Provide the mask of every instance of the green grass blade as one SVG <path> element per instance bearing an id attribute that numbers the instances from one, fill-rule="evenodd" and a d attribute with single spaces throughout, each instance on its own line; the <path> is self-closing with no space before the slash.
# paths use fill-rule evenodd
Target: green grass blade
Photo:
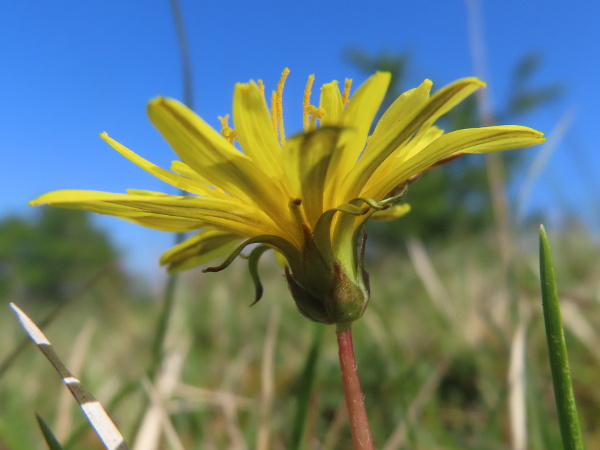
<path id="1" fill-rule="evenodd" d="M 41 417 L 36 412 L 36 417 L 37 421 L 49 450 L 63 450 L 63 448 L 57 439 L 54 435 L 50 428 Z"/>
<path id="2" fill-rule="evenodd" d="M 571 380 L 566 346 L 562 324 L 561 314 L 549 245 L 544 228 L 540 225 L 540 268 L 543 309 L 549 355 L 556 403 L 562 439 L 564 448 L 569 450 L 584 449 Z"/>
<path id="3" fill-rule="evenodd" d="M 316 374 L 316 367 L 321 349 L 324 332 L 327 327 L 317 322 L 314 326 L 313 340 L 301 374 L 298 381 L 297 394 L 296 398 L 297 404 L 296 416 L 293 425 L 291 444 L 291 450 L 300 450 L 302 447 L 305 428 L 308 415 L 312 391 Z"/>

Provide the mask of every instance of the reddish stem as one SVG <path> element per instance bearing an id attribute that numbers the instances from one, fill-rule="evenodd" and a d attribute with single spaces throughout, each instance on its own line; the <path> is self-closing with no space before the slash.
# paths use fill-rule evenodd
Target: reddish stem
<path id="1" fill-rule="evenodd" d="M 351 328 L 351 324 L 338 324 L 336 332 L 339 351 L 340 366 L 346 401 L 350 421 L 353 444 L 355 450 L 359 449 L 374 450 L 374 444 L 364 402 L 364 397 L 360 385 L 354 353 L 352 339 Z"/>

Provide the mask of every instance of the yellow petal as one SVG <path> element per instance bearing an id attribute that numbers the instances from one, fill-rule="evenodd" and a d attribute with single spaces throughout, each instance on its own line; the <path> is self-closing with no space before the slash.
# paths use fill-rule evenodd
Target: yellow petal
<path id="1" fill-rule="evenodd" d="M 363 83 L 350 99 L 346 108 L 343 113 L 343 126 L 356 130 L 356 140 L 357 144 L 354 146 L 351 159 L 353 163 L 357 160 L 363 149 L 373 121 L 385 96 L 390 81 L 391 75 L 386 72 L 378 72 Z"/>
<path id="2" fill-rule="evenodd" d="M 336 205 L 345 202 L 350 199 L 339 198 L 338 191 L 342 181 L 354 166 L 364 148 L 373 121 L 387 90 L 390 80 L 390 74 L 385 72 L 378 72 L 363 83 L 350 99 L 342 115 L 342 126 L 354 130 L 354 133 L 345 135 L 345 140 L 341 146 L 342 151 L 337 153 L 331 161 L 329 179 L 331 180 L 330 195 L 328 199 L 328 204 Z"/>
<path id="3" fill-rule="evenodd" d="M 430 126 L 440 117 L 445 114 L 461 102 L 467 97 L 479 89 L 486 86 L 484 82 L 475 77 L 467 77 L 455 81 L 447 85 L 433 94 L 430 99 L 426 107 L 422 112 L 422 116 L 428 118 L 422 122 L 425 128 Z"/>
<path id="4" fill-rule="evenodd" d="M 170 172 L 151 163 L 137 154 L 113 139 L 109 137 L 107 133 L 102 133 L 101 138 L 111 145 L 116 150 L 128 159 L 146 171 L 163 181 L 178 188 L 197 195 L 211 195 L 211 190 L 203 185 Z"/>
<path id="5" fill-rule="evenodd" d="M 401 160 L 405 160 L 409 159 L 418 153 L 424 148 L 440 137 L 444 134 L 445 131 L 435 126 L 431 126 L 424 130 L 419 132 L 415 137 L 399 150 L 394 153 L 392 160 L 395 164 L 397 166 Z"/>
<path id="6" fill-rule="evenodd" d="M 197 220 L 149 213 L 131 209 L 124 206 L 102 202 L 94 200 L 100 198 L 105 199 L 106 197 L 115 195 L 122 196 L 127 194 L 112 194 L 100 192 L 88 191 L 79 191 L 63 190 L 61 191 L 56 191 L 45 194 L 30 202 L 29 206 L 36 206 L 46 204 L 53 206 L 70 209 L 84 210 L 90 212 L 109 215 L 121 218 L 125 220 L 156 229 L 173 232 L 183 232 L 198 229 L 199 225 Z M 151 195 L 149 192 L 140 195 Z M 87 193 L 80 196 L 79 193 Z M 168 194 L 162 194 L 163 197 Z"/>
<path id="7" fill-rule="evenodd" d="M 426 80 L 417 88 L 402 94 L 386 112 L 378 123 L 363 155 L 354 169 L 347 179 L 345 185 L 349 192 L 348 197 L 354 197 L 363 189 L 367 181 L 386 158 L 396 151 L 401 151 L 403 146 L 421 129 L 422 134 L 426 132 L 432 123 L 467 96 L 485 84 L 475 78 L 466 78 L 457 81 L 445 87 L 429 98 L 429 92 L 432 84 L 430 80 Z"/>
<path id="8" fill-rule="evenodd" d="M 162 195 L 154 196 L 150 194 L 141 195 L 119 194 L 93 191 L 64 190 L 47 193 L 29 203 L 33 206 L 42 204 L 83 210 L 120 217 L 160 229 L 159 224 L 166 223 L 170 232 L 174 226 L 188 230 L 215 227 L 238 235 L 251 237 L 266 234 L 281 235 L 282 233 L 264 213 L 251 206 L 219 199 L 200 197 L 189 197 Z M 153 223 L 152 218 L 158 219 Z"/>
<path id="9" fill-rule="evenodd" d="M 197 266 L 211 261 L 221 256 L 230 252 L 244 237 L 219 230 L 205 230 L 191 237 L 163 253 L 160 260 L 160 265 L 167 265 L 169 272 L 174 272 Z"/>
<path id="10" fill-rule="evenodd" d="M 444 131 L 434 126 L 430 126 L 425 133 L 419 133 L 420 137 L 415 137 L 399 150 L 395 152 L 382 162 L 382 164 L 378 167 L 365 185 L 360 197 L 373 198 L 369 193 L 371 184 L 376 184 L 399 166 L 400 162 L 407 159 L 418 152 L 436 139 L 443 135 Z"/>
<path id="11" fill-rule="evenodd" d="M 141 214 L 134 217 L 126 217 L 120 216 L 120 218 L 139 225 L 163 231 L 172 232 L 187 232 L 197 230 L 199 227 L 197 221 L 193 220 L 160 215 L 156 214 Z M 115 215 L 110 212 L 102 212 L 98 211 L 98 213 L 104 214 Z M 70 206 L 60 206 L 62 207 L 71 208 Z"/>
<path id="12" fill-rule="evenodd" d="M 170 169 L 174 172 L 204 185 L 210 185 L 210 181 L 209 181 L 204 177 L 200 174 L 195 171 L 188 165 L 183 162 L 178 160 L 172 161 Z"/>
<path id="13" fill-rule="evenodd" d="M 134 189 L 127 189 L 126 192 L 131 195 L 140 195 L 157 196 L 168 197 L 172 195 L 161 192 L 144 190 Z"/>
<path id="14" fill-rule="evenodd" d="M 325 116 L 320 119 L 320 126 L 331 125 L 341 125 L 343 109 L 342 97 L 336 81 L 324 84 L 321 88 L 320 107 L 325 110 Z"/>
<path id="15" fill-rule="evenodd" d="M 233 106 L 233 116 L 236 135 L 245 154 L 251 158 L 268 176 L 281 181 L 282 168 L 281 149 L 271 119 L 270 113 L 261 90 L 254 82 L 247 84 L 238 83 L 235 88 Z"/>
<path id="16" fill-rule="evenodd" d="M 407 140 L 417 129 L 410 130 L 408 126 L 416 113 L 426 104 L 432 84 L 430 80 L 425 80 L 419 87 L 405 92 L 388 108 L 379 121 L 369 141 L 364 153 L 348 175 L 342 188 L 346 197 L 352 198 L 356 197 L 372 174 L 392 151 L 400 145 L 393 142 L 403 139 L 400 143 Z"/>
<path id="17" fill-rule="evenodd" d="M 526 127 L 509 125 L 459 130 L 443 135 L 415 154 L 405 160 L 400 156 L 397 168 L 381 180 L 378 180 L 368 192 L 372 196 L 383 196 L 409 178 L 427 169 L 443 158 L 456 153 L 482 153 L 526 147 L 538 144 L 544 141 L 543 134 L 536 130 Z"/>
<path id="18" fill-rule="evenodd" d="M 226 200 L 238 200 L 237 198 L 226 194 L 222 189 L 211 186 L 209 181 L 186 164 L 180 161 L 176 160 L 172 161 L 171 168 L 172 171 L 184 177 L 197 182 L 203 185 L 210 190 L 210 197 L 220 198 Z"/>
<path id="19" fill-rule="evenodd" d="M 468 146 L 464 147 L 461 153 L 485 153 L 497 151 L 521 148 L 539 144 L 545 141 L 544 134 L 534 129 L 528 127 L 515 125 L 506 125 L 502 126 L 485 127 L 477 129 L 473 129 L 474 133 L 461 133 L 452 137 L 457 140 L 462 139 L 468 140 Z M 457 130 L 460 131 L 471 131 L 469 130 Z M 456 132 L 451 132 L 448 136 Z"/>
<path id="20" fill-rule="evenodd" d="M 157 98 L 148 105 L 148 114 L 153 123 L 185 163 L 208 180 L 215 186 L 238 198 L 243 199 L 246 203 L 255 205 L 276 221 L 286 222 L 288 198 L 274 182 L 247 156 L 238 151 L 226 140 L 192 111 L 173 99 Z M 283 226 L 292 226 L 293 222 L 289 219 Z"/>
<path id="21" fill-rule="evenodd" d="M 314 131 L 297 135 L 286 141 L 284 149 L 286 155 L 285 164 L 286 171 L 295 197 L 301 199 L 303 208 L 310 224 L 314 226 L 324 210 L 323 201 L 323 192 L 330 163 L 340 149 L 338 142 L 343 134 L 348 131 L 338 127 L 321 127 Z"/>

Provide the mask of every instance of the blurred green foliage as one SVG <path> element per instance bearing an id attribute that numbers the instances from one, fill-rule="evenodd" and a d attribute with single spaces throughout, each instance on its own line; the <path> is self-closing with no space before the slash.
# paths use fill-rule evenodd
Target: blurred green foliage
<path id="1" fill-rule="evenodd" d="M 401 221 L 370 225 L 370 237 L 386 245 L 404 242 L 407 237 L 415 235 L 428 241 L 443 239 L 449 236 L 465 236 L 484 229 L 492 223 L 493 216 L 484 157 L 480 155 L 466 155 L 441 168 L 427 172 L 416 182 L 410 186 L 406 201 L 414 207 Z M 493 120 L 499 124 L 526 124 L 526 116 L 556 100 L 563 94 L 562 84 L 557 82 L 540 86 L 534 80 L 542 68 L 540 54 L 530 53 L 523 56 L 515 65 L 512 72 L 509 95 L 493 113 Z M 409 52 L 403 52 L 372 55 L 358 49 L 347 51 L 346 58 L 367 75 L 379 70 L 391 72 L 391 84 L 380 111 L 384 111 L 402 92 L 411 87 L 406 82 L 411 64 Z M 476 96 L 473 95 L 454 108 L 439 121 L 439 126 L 448 132 L 458 129 L 481 126 Z M 501 154 L 506 169 L 505 178 L 509 184 L 518 164 L 522 161 L 522 153 L 516 151 Z"/>
<path id="2" fill-rule="evenodd" d="M 31 219 L 14 216 L 8 217 L 0 221 L 0 297 L 14 301 L 47 301 L 58 302 L 66 299 L 89 277 L 103 267 L 116 261 L 119 254 L 107 234 L 92 224 L 87 213 L 80 211 L 51 208 L 39 208 Z M 115 283 L 124 284 L 126 275 L 116 265 L 110 278 Z"/>

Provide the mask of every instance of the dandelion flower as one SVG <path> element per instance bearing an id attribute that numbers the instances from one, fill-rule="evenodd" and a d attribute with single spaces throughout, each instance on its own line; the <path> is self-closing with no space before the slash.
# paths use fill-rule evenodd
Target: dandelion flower
<path id="1" fill-rule="evenodd" d="M 211 272 L 225 268 L 250 244 L 256 244 L 249 255 L 250 270 L 257 286 L 257 301 L 263 291 L 257 276 L 257 261 L 266 250 L 275 250 L 284 262 L 287 282 L 300 312 L 312 320 L 324 323 L 350 323 L 362 315 L 369 299 L 368 277 L 363 267 L 364 243 L 363 226 L 368 219 L 390 220 L 402 216 L 409 208 L 401 201 L 404 189 L 414 177 L 450 158 L 466 153 L 483 153 L 530 146 L 543 141 L 542 133 L 527 127 L 510 125 L 465 129 L 445 133 L 434 125 L 436 120 L 484 84 L 476 78 L 460 79 L 431 94 L 432 81 L 426 80 L 417 87 L 402 94 L 383 114 L 370 135 L 372 124 L 391 80 L 389 73 L 379 72 L 367 79 L 350 97 L 350 80 L 340 89 L 336 81 L 322 85 L 318 106 L 310 102 L 313 76 L 309 77 L 303 101 L 303 131 L 289 137 L 285 134 L 282 106 L 283 85 L 288 72 L 287 68 L 268 104 L 261 81 L 235 85 L 233 102 L 233 129 L 228 126 L 228 117 L 221 118 L 222 130 L 217 131 L 184 105 L 173 99 L 158 97 L 148 104 L 149 118 L 180 158 L 167 170 L 156 166 L 102 132 L 101 137 L 125 157 L 163 181 L 190 194 L 181 196 L 132 189 L 123 194 L 80 190 L 63 190 L 47 193 L 32 201 L 32 205 L 45 204 L 116 216 L 144 226 L 172 232 L 199 231 L 195 235 L 165 252 L 160 261 L 172 271 L 190 268 L 229 254 L 222 266 L 206 269 Z"/>

